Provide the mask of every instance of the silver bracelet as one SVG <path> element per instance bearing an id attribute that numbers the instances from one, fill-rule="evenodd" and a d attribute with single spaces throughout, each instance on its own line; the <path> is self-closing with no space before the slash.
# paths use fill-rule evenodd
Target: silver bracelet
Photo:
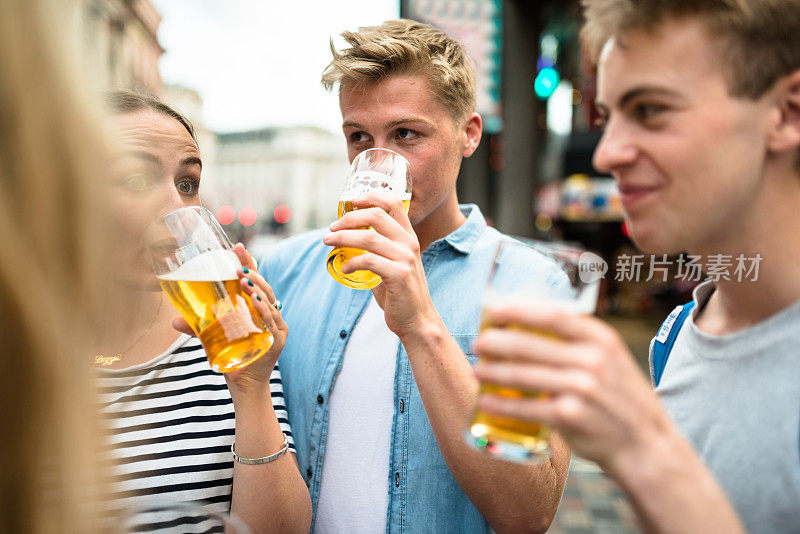
<path id="1" fill-rule="evenodd" d="M 277 459 L 286 453 L 289 447 L 288 439 L 284 434 L 284 440 L 282 448 L 277 452 L 269 456 L 253 459 L 240 457 L 235 452 L 235 441 L 231 446 L 231 452 L 235 461 L 243 464 L 254 465 L 269 463 Z"/>

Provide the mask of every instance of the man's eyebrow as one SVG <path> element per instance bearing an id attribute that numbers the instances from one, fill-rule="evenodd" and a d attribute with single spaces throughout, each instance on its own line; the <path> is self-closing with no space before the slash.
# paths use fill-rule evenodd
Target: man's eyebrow
<path id="1" fill-rule="evenodd" d="M 193 156 L 185 158 L 180 162 L 181 166 L 199 165 L 202 169 L 202 161 L 197 157 Z"/>
<path id="2" fill-rule="evenodd" d="M 624 93 L 619 100 L 619 107 L 624 107 L 632 100 L 640 96 L 657 95 L 675 98 L 680 96 L 678 92 L 671 89 L 658 86 L 641 86 L 632 89 Z"/>
<path id="3" fill-rule="evenodd" d="M 385 125 L 385 129 L 390 129 L 402 124 L 414 122 L 420 122 L 432 126 L 436 124 L 429 119 L 419 116 L 410 116 L 408 117 L 404 117 L 391 121 Z M 366 128 L 354 121 L 345 121 L 342 126 L 343 128 L 347 127 L 351 127 L 364 130 Z"/>
<path id="4" fill-rule="evenodd" d="M 406 123 L 415 122 L 420 122 L 427 125 L 432 126 L 436 124 L 429 119 L 423 117 L 415 116 L 401 118 L 390 122 L 386 126 L 387 129 L 390 129 L 402 124 Z"/>

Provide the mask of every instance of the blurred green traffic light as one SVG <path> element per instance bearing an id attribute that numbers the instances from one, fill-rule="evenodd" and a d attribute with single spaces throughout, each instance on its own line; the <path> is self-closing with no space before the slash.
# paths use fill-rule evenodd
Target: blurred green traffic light
<path id="1" fill-rule="evenodd" d="M 558 86 L 560 82 L 560 76 L 557 70 L 552 67 L 545 67 L 540 70 L 535 79 L 534 84 L 534 90 L 537 97 L 543 100 L 545 100 L 551 96 Z"/>

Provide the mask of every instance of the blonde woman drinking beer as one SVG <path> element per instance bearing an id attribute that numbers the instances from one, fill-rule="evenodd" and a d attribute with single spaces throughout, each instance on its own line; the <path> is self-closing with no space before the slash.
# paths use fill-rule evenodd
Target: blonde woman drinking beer
<path id="1" fill-rule="evenodd" d="M 145 295 L 145 305 L 127 310 L 126 316 L 110 319 L 93 358 L 100 372 L 101 399 L 110 427 L 110 450 L 114 458 L 115 490 L 111 504 L 111 513 L 165 503 L 200 502 L 210 512 L 232 511 L 247 523 L 254 532 L 309 530 L 310 498 L 297 468 L 276 360 L 288 335 L 276 299 L 243 246 L 234 248 L 244 268 L 237 272 L 243 289 L 275 338 L 267 354 L 246 368 L 221 375 L 211 369 L 198 339 L 176 331 L 172 323 L 177 314 L 160 290 L 145 243 L 149 226 L 159 217 L 176 208 L 198 204 L 202 162 L 190 123 L 181 115 L 152 96 L 118 91 L 110 95 L 114 128 L 123 146 L 117 174 L 122 177 L 112 188 L 108 204 L 111 219 L 126 238 L 116 245 L 114 271 L 108 274 L 109 296 L 119 299 L 140 299 Z M 149 531 L 181 526 L 142 515 L 139 525 Z"/>

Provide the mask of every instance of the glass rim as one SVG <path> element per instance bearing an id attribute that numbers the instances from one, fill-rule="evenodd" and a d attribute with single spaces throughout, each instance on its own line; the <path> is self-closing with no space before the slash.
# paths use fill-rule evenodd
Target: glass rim
<path id="1" fill-rule="evenodd" d="M 406 163 L 407 171 L 410 172 L 412 168 L 411 162 L 402 154 L 394 150 L 388 148 L 378 147 L 373 147 L 362 151 L 357 154 L 350 163 L 351 167 L 359 157 L 369 152 L 381 151 L 390 153 L 402 159 Z"/>
<path id="2" fill-rule="evenodd" d="M 204 206 L 200 205 L 189 205 L 187 206 L 182 206 L 178 208 L 173 209 L 161 216 L 162 219 L 166 219 L 169 216 L 180 211 L 189 210 L 200 211 L 204 211 L 211 214 L 212 218 L 216 221 L 216 216 L 209 209 Z"/>
<path id="3" fill-rule="evenodd" d="M 493 265 L 497 261 L 505 248 L 513 246 L 523 246 L 545 255 L 554 259 L 556 255 L 561 254 L 568 256 L 578 264 L 581 256 L 585 253 L 597 255 L 594 251 L 580 245 L 553 241 L 546 241 L 527 237 L 508 235 L 508 239 L 503 239 L 497 245 L 493 257 Z"/>
<path id="4" fill-rule="evenodd" d="M 382 151 L 389 152 L 395 155 L 399 156 L 407 161 L 408 161 L 406 157 L 394 150 L 388 148 L 378 147 L 374 147 L 372 148 L 366 149 L 358 153 L 353 159 L 357 159 L 360 156 L 368 152 L 377 151 Z"/>

